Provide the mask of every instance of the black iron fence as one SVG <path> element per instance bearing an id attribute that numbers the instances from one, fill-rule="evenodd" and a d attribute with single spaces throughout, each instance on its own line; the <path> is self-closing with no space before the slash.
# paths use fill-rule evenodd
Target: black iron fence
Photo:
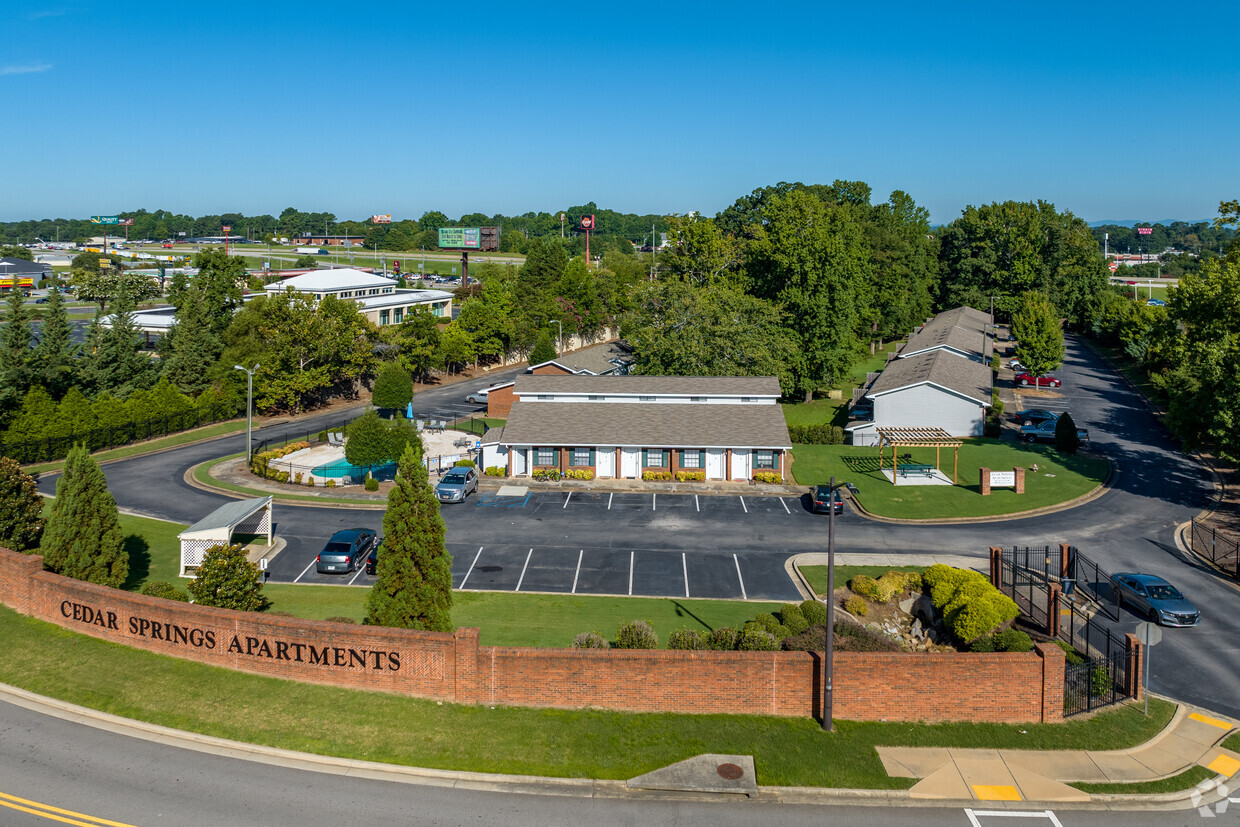
<path id="1" fill-rule="evenodd" d="M 1096 602 L 1098 608 L 1114 620 L 1118 620 L 1120 615 L 1120 592 L 1111 574 L 1074 546 L 1069 548 L 1068 577 L 1073 581 L 1074 587 L 1079 588 Z"/>
<path id="2" fill-rule="evenodd" d="M 43 438 L 20 440 L 0 438 L 0 455 L 11 457 L 22 464 L 51 461 L 64 458 L 75 445 L 83 444 L 91 451 L 113 448 L 232 419 L 244 412 L 244 402 L 240 406 L 228 404 L 195 407 L 178 413 L 107 425 L 80 431 L 70 429 L 68 433 Z"/>
<path id="3" fill-rule="evenodd" d="M 1240 540 L 1218 531 L 1215 527 L 1203 524 L 1193 519 L 1189 536 L 1189 543 L 1192 551 L 1231 575 L 1240 581 Z"/>

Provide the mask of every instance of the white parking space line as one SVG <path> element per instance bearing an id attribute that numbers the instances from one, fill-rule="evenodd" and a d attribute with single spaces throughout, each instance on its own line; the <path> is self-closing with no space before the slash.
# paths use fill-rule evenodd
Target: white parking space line
<path id="1" fill-rule="evenodd" d="M 652 511 L 657 510 L 657 494 L 652 494 Z"/>
<path id="2" fill-rule="evenodd" d="M 310 569 L 317 561 L 317 555 L 298 576 L 293 582 L 295 583 L 299 581 Z"/>
<path id="3" fill-rule="evenodd" d="M 571 593 L 575 594 L 578 583 L 579 575 L 584 553 L 583 549 L 579 551 L 579 559 L 578 559 Z"/>
<path id="4" fill-rule="evenodd" d="M 571 498 L 572 492 L 568 492 L 566 498 L 562 507 L 566 509 L 569 502 Z"/>
<path id="5" fill-rule="evenodd" d="M 630 554 L 630 565 L 628 587 L 628 595 L 631 596 L 633 588 L 633 576 L 635 552 L 631 551 Z"/>
<path id="6" fill-rule="evenodd" d="M 698 512 L 700 512 L 700 505 L 699 498 L 697 494 L 694 495 L 695 503 L 695 507 Z"/>
<path id="7" fill-rule="evenodd" d="M 685 597 L 690 598 L 687 570 L 687 564 L 686 553 L 682 552 L 682 567 L 684 575 L 685 591 Z"/>
<path id="8" fill-rule="evenodd" d="M 466 582 L 474 569 L 484 547 L 480 546 L 459 588 L 464 589 Z"/>
<path id="9" fill-rule="evenodd" d="M 779 500 L 785 509 L 785 510 L 788 514 L 792 514 L 787 504 L 781 496 Z"/>
<path id="10" fill-rule="evenodd" d="M 519 592 L 530 560 L 532 555 L 532 547 L 527 554 L 523 568 L 517 584 L 514 590 L 515 592 Z"/>
<path id="11" fill-rule="evenodd" d="M 610 510 L 612 502 L 612 500 L 614 496 L 614 492 L 609 494 L 607 509 L 608 510 Z"/>
<path id="12" fill-rule="evenodd" d="M 744 500 L 743 496 L 740 496 L 739 498 L 742 506 L 746 514 L 747 513 L 748 513 L 747 507 Z"/>
<path id="13" fill-rule="evenodd" d="M 742 593 L 742 598 L 747 600 L 747 596 L 741 572 L 737 555 L 734 552 L 733 557 Z"/>
<path id="14" fill-rule="evenodd" d="M 974 810 L 966 808 L 965 813 L 973 827 L 983 827 L 979 817 L 984 818 L 1029 818 L 1046 819 L 1055 827 L 1062 827 L 1062 824 L 1051 810 L 1037 811 L 992 811 Z"/>
<path id="15" fill-rule="evenodd" d="M 348 585 L 353 585 L 358 578 L 365 572 L 365 562 L 359 568 L 359 569 L 349 581 Z"/>

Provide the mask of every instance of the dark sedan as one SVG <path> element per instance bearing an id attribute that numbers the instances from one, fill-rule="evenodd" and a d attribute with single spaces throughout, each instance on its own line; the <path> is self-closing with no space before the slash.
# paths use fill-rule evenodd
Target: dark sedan
<path id="1" fill-rule="evenodd" d="M 843 504 L 838 490 L 835 491 L 833 496 L 828 485 L 820 485 L 816 486 L 812 494 L 812 509 L 814 513 L 826 513 L 828 509 L 828 503 L 833 500 L 834 509 L 836 514 L 843 514 Z"/>
<path id="2" fill-rule="evenodd" d="M 1143 573 L 1118 573 L 1113 576 L 1118 590 L 1118 598 L 1121 605 L 1126 604 L 1138 614 L 1144 615 L 1151 621 L 1165 626 L 1184 627 L 1198 626 L 1201 618 L 1199 610 L 1173 586 L 1161 577 Z"/>
<path id="3" fill-rule="evenodd" d="M 1049 421 L 1057 421 L 1059 414 L 1051 411 L 1039 409 L 1028 409 L 1016 413 L 1015 418 L 1022 426 L 1037 425 Z"/>

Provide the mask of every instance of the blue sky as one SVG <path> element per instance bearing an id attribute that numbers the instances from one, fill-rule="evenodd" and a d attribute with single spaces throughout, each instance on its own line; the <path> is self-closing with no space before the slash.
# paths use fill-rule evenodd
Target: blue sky
<path id="1" fill-rule="evenodd" d="M 1233 42 L 1240 11 L 1235 4 L 780 3 L 442 4 L 278 2 L 215 6 L 111 1 L 9 7 L 0 62 L 0 95 L 9 102 L 8 126 L 0 124 L 5 183 L 0 218 L 72 217 L 142 208 L 201 214 L 234 211 L 277 214 L 287 206 L 357 219 L 377 212 L 415 218 L 428 210 L 514 214 L 586 203 L 632 213 L 717 212 L 755 188 L 784 181 L 864 180 L 879 200 L 902 188 L 945 223 L 970 204 L 1043 198 L 1086 219 L 1213 217 L 1219 201 L 1240 197 L 1240 110 L 1234 104 L 1240 73 Z"/>

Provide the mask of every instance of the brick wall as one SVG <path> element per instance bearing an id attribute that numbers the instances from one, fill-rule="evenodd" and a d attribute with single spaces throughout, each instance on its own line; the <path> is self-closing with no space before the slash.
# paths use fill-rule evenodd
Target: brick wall
<path id="1" fill-rule="evenodd" d="M 448 634 L 329 623 L 201 607 L 106 588 L 43 572 L 41 558 L 0 550 L 0 601 L 16 610 L 78 632 L 156 652 L 250 672 L 303 681 L 370 689 L 458 702 L 571 708 L 812 716 L 821 710 L 821 658 L 816 652 L 764 652 L 591 651 L 479 646 L 477 629 L 463 628 Z M 1023 722 L 1062 720 L 1064 658 L 1057 646 L 1023 654 L 836 653 L 834 684 L 834 716 L 840 719 Z"/>

